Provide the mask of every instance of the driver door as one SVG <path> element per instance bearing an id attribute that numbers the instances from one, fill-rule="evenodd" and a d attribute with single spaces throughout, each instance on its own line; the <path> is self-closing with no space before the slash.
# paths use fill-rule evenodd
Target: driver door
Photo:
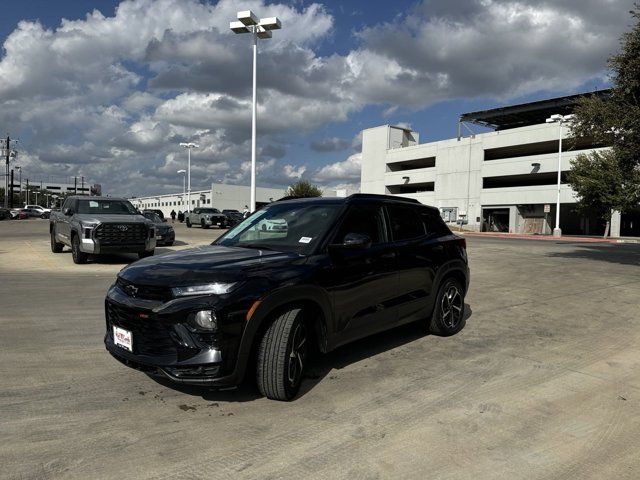
<path id="1" fill-rule="evenodd" d="M 397 307 L 394 301 L 397 296 L 398 282 L 395 251 L 389 240 L 388 231 L 382 205 L 354 205 L 350 207 L 331 243 L 342 244 L 347 234 L 356 233 L 370 236 L 372 243 L 369 248 L 361 249 L 332 251 L 324 286 L 331 296 L 334 305 L 336 334 L 336 345 L 344 343 L 392 327 L 397 321 Z"/>

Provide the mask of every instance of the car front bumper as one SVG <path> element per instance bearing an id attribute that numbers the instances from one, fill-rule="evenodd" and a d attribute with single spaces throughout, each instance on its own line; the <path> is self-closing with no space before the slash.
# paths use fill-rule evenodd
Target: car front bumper
<path id="1" fill-rule="evenodd" d="M 111 355 L 125 365 L 152 375 L 162 376 L 177 383 L 221 387 L 235 386 L 242 380 L 247 355 L 238 355 L 246 310 L 232 311 L 219 305 L 212 304 L 210 298 L 183 298 L 166 301 L 154 301 L 130 297 L 115 285 L 110 288 L 105 303 L 106 333 L 104 338 L 105 346 Z M 189 314 L 202 309 L 215 310 L 220 322 L 224 319 L 227 323 L 213 334 L 195 330 L 187 322 Z M 132 352 L 114 343 L 114 326 L 132 332 Z"/>

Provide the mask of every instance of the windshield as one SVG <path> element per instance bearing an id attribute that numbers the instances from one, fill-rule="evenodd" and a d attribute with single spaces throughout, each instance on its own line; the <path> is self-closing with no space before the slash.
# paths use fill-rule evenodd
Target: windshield
<path id="1" fill-rule="evenodd" d="M 115 214 L 134 215 L 139 213 L 130 202 L 122 200 L 78 200 L 78 214 Z"/>
<path id="2" fill-rule="evenodd" d="M 163 223 L 162 219 L 155 213 L 151 212 L 143 212 L 143 215 L 148 219 L 154 222 L 155 223 Z"/>
<path id="3" fill-rule="evenodd" d="M 214 208 L 203 208 L 199 210 L 201 214 L 213 214 L 220 213 L 219 210 L 218 210 Z"/>
<path id="4" fill-rule="evenodd" d="M 280 251 L 289 251 L 303 254 L 309 252 L 318 243 L 332 223 L 341 206 L 340 204 L 300 203 L 276 203 L 256 212 L 214 242 L 217 245 L 268 249 Z"/>

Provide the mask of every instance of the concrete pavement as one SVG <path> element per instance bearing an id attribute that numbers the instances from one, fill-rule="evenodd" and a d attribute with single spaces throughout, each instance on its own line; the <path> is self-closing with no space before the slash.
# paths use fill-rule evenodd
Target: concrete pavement
<path id="1" fill-rule="evenodd" d="M 260 399 L 250 382 L 234 391 L 222 392 L 171 386 L 119 365 L 103 348 L 103 297 L 118 270 L 136 256 L 113 257 L 85 265 L 73 265 L 69 253 L 51 254 L 45 220 L 0 222 L 0 464 L 3 479 L 220 478 L 400 478 L 479 479 L 638 478 L 640 437 L 640 245 L 586 245 L 471 237 L 467 239 L 472 272 L 466 328 L 450 339 L 423 335 L 417 326 L 407 326 L 350 345 L 317 360 L 303 386 L 303 395 L 291 404 Z M 210 242 L 219 232 L 179 226 L 175 249 Z"/>

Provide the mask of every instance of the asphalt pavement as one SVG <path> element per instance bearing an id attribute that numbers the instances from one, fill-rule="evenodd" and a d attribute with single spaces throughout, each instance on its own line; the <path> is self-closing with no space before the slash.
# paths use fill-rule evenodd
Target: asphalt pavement
<path id="1" fill-rule="evenodd" d="M 423 334 L 418 325 L 410 325 L 357 342 L 317 359 L 303 384 L 301 397 L 288 404 L 261 398 L 250 380 L 236 390 L 220 391 L 172 386 L 120 365 L 104 349 L 104 294 L 121 268 L 138 257 L 131 255 L 102 258 L 85 265 L 73 265 L 69 251 L 57 255 L 49 251 L 48 222 L 44 220 L 0 221 L 0 477 L 12 479 L 111 479 L 326 478 L 549 479 L 637 479 L 640 465 L 640 245 L 587 244 L 471 237 L 467 239 L 472 275 L 471 289 L 467 298 L 467 325 L 460 334 L 446 339 Z M 211 242 L 221 231 L 178 226 L 176 246 L 158 249 L 157 253 Z"/>

